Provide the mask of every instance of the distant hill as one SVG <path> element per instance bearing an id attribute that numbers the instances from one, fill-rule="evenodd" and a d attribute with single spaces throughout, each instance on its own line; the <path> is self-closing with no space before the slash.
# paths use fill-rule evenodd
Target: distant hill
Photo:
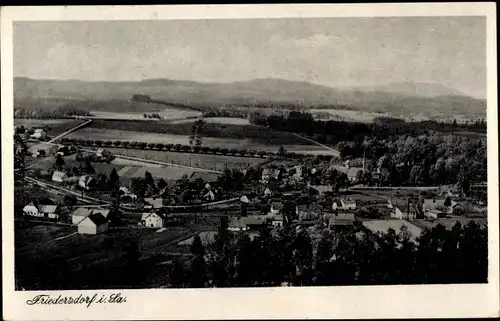
<path id="1" fill-rule="evenodd" d="M 370 88 L 332 88 L 306 82 L 291 81 L 279 79 L 259 79 L 229 83 L 204 83 L 163 79 L 151 79 L 135 82 L 87 82 L 75 80 L 37 80 L 26 78 L 14 78 L 14 97 L 16 102 L 35 99 L 60 99 L 101 101 L 112 100 L 130 100 L 134 94 L 147 95 L 154 99 L 180 104 L 212 107 L 216 106 L 263 107 L 294 107 L 302 109 L 317 108 L 344 108 L 363 111 L 398 113 L 404 115 L 411 115 L 416 113 L 450 115 L 456 114 L 485 117 L 486 111 L 486 101 L 466 96 L 458 91 L 439 85 L 416 83 L 392 84 Z"/>
<path id="2" fill-rule="evenodd" d="M 449 96 L 459 96 L 464 97 L 468 96 L 459 91 L 440 84 L 431 83 L 402 82 L 404 83 L 392 83 L 378 86 L 366 87 L 350 88 L 350 90 L 356 90 L 368 92 L 383 92 L 400 95 L 421 97 L 432 98 L 430 97 Z"/>

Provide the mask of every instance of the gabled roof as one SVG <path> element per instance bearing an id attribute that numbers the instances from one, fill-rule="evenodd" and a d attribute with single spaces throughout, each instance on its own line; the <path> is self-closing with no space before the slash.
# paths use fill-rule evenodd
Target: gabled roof
<path id="1" fill-rule="evenodd" d="M 441 199 L 424 199 L 424 205 L 426 210 L 438 210 L 438 208 L 443 207 L 445 207 L 444 202 L 445 204 L 445 200 Z"/>
<path id="2" fill-rule="evenodd" d="M 355 217 L 353 213 L 340 213 L 337 215 L 329 215 L 329 221 L 331 225 L 352 225 L 355 219 Z"/>
<path id="3" fill-rule="evenodd" d="M 97 226 L 107 223 L 109 221 L 100 213 L 94 213 L 90 215 L 87 218 L 91 220 Z"/>
<path id="4" fill-rule="evenodd" d="M 162 219 L 163 219 L 167 216 L 165 214 L 157 212 L 146 212 L 142 214 L 141 220 L 146 220 L 149 216 L 153 215 L 157 215 L 158 216 Z"/>
<path id="5" fill-rule="evenodd" d="M 104 209 L 96 208 L 98 209 L 94 209 L 93 208 L 92 213 L 99 213 L 103 215 L 103 216 L 107 218 L 108 214 L 109 216 L 110 210 L 111 209 Z"/>
<path id="6" fill-rule="evenodd" d="M 356 205 L 356 201 L 348 198 L 344 198 L 340 200 L 342 201 L 342 202 L 347 205 Z"/>
<path id="7" fill-rule="evenodd" d="M 56 211 L 58 206 L 56 205 L 41 205 L 39 209 L 41 211 L 39 212 L 48 213 L 54 213 Z"/>

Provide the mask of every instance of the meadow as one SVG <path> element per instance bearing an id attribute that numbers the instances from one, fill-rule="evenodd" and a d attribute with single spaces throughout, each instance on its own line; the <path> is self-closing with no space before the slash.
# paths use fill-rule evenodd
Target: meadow
<path id="1" fill-rule="evenodd" d="M 43 128 L 47 130 L 47 134 L 51 136 L 56 136 L 74 127 L 75 127 L 84 122 L 83 120 L 69 119 L 14 119 L 14 126 L 23 126 L 26 128 Z"/>
<path id="2" fill-rule="evenodd" d="M 131 149 L 119 148 L 105 148 L 114 154 L 140 158 L 173 163 L 187 166 L 191 166 L 215 170 L 222 171 L 227 167 L 229 169 L 237 169 L 254 165 L 265 161 L 261 158 L 244 157 L 217 155 L 188 153 L 170 152 L 150 150 Z"/>

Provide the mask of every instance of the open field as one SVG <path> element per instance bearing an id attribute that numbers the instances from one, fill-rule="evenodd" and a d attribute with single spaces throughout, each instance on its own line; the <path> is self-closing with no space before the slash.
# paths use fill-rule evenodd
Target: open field
<path id="1" fill-rule="evenodd" d="M 446 218 L 433 221 L 424 220 L 424 219 L 415 220 L 409 221 L 413 224 L 422 228 L 431 229 L 435 227 L 439 224 L 443 226 L 447 229 L 451 229 L 458 221 L 462 226 L 465 226 L 471 222 L 473 222 L 481 226 L 486 226 L 488 221 L 484 218 L 475 218 L 455 217 L 452 218 Z"/>
<path id="2" fill-rule="evenodd" d="M 206 122 L 201 129 L 201 136 L 204 138 L 228 138 L 240 140 L 251 140 L 254 144 L 271 145 L 310 145 L 310 143 L 289 133 L 276 131 L 259 126 L 210 123 Z M 98 129 L 130 131 L 144 133 L 167 134 L 184 136 L 186 140 L 193 132 L 193 125 L 189 123 L 174 124 L 164 121 L 147 121 L 143 122 L 123 121 L 112 121 L 96 120 L 88 127 Z"/>
<path id="3" fill-rule="evenodd" d="M 150 164 L 154 166 L 137 165 L 132 161 L 116 159 L 111 164 L 102 163 L 91 163 L 97 175 L 98 174 L 105 174 L 108 178 L 114 168 L 120 177 L 120 182 L 124 185 L 128 185 L 131 178 L 145 176 L 146 171 L 150 172 L 155 179 L 164 179 L 167 183 L 171 183 L 181 178 L 186 174 L 189 178 L 194 173 L 198 173 L 196 170 L 171 166 L 164 166 L 153 164 Z M 55 156 L 49 156 L 34 164 L 30 169 L 33 170 L 47 170 L 52 168 L 55 162 Z M 64 157 L 65 161 L 65 167 L 69 169 L 73 167 L 78 167 L 82 164 L 75 159 L 75 155 Z M 208 177 L 212 179 L 218 175 L 212 174 Z M 202 175 L 201 171 L 199 174 Z"/>
<path id="4" fill-rule="evenodd" d="M 72 128 L 82 124 L 85 120 L 65 119 L 14 119 L 14 126 L 23 126 L 26 128 L 44 128 L 48 129 L 47 134 L 51 136 L 55 136 L 63 133 Z"/>
<path id="5" fill-rule="evenodd" d="M 280 146 L 284 146 L 286 151 L 307 154 L 333 155 L 336 154 L 331 151 L 290 134 L 290 140 L 296 142 L 300 140 L 301 144 L 292 144 L 282 139 L 281 142 L 284 144 L 278 144 L 273 145 L 265 141 L 250 139 L 223 138 L 205 137 L 202 138 L 202 146 L 212 147 L 244 149 L 260 151 L 277 152 Z M 164 134 L 154 133 L 148 133 L 136 131 L 91 128 L 87 127 L 69 134 L 65 138 L 76 139 L 113 140 L 145 142 L 150 143 L 167 143 L 174 144 L 189 145 L 189 134 L 185 135 Z"/>
<path id="6" fill-rule="evenodd" d="M 117 148 L 105 148 L 115 154 L 160 161 L 173 163 L 183 165 L 222 171 L 226 168 L 233 169 L 250 166 L 263 162 L 264 160 L 260 158 L 243 157 L 203 154 L 172 152 L 148 150 Z"/>
<path id="7" fill-rule="evenodd" d="M 240 125 L 250 125 L 250 123 L 247 118 L 226 117 L 206 117 L 202 119 L 207 123 L 223 124 Z M 196 121 L 198 119 L 180 119 L 182 120 L 177 120 L 170 122 L 173 124 L 192 123 Z"/>
<path id="8" fill-rule="evenodd" d="M 144 112 L 115 112 L 96 110 L 89 111 L 93 117 L 100 118 L 118 119 L 129 120 L 147 120 L 151 121 L 151 119 L 144 118 Z M 174 119 L 190 117 L 197 117 L 201 115 L 201 112 L 189 110 L 185 110 L 176 108 L 166 108 L 162 107 L 165 109 L 158 111 L 153 111 L 159 114 L 162 118 L 166 120 L 170 119 Z"/>

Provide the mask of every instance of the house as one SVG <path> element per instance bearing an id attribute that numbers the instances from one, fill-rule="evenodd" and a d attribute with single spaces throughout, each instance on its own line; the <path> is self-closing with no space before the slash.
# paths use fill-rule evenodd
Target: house
<path id="1" fill-rule="evenodd" d="M 264 197 L 272 197 L 272 193 L 270 189 L 268 188 L 266 188 L 264 192 Z"/>
<path id="2" fill-rule="evenodd" d="M 30 134 L 30 138 L 34 139 L 41 140 L 45 139 L 47 136 L 46 132 L 42 129 L 35 129 L 34 133 L 31 136 Z"/>
<path id="3" fill-rule="evenodd" d="M 59 212 L 60 208 L 56 205 L 41 205 L 39 211 L 44 217 L 47 217 L 53 219 L 58 219 L 59 217 Z"/>
<path id="4" fill-rule="evenodd" d="M 297 178 L 302 178 L 302 166 L 298 165 L 299 166 L 294 166 L 293 168 L 295 171 L 296 172 L 292 175 Z"/>
<path id="5" fill-rule="evenodd" d="M 264 226 L 266 225 L 266 217 L 262 216 L 249 216 L 247 217 L 232 217 L 229 222 L 228 226 L 228 230 L 231 231 L 244 231 L 252 229 L 259 229 Z"/>
<path id="6" fill-rule="evenodd" d="M 335 211 L 335 209 L 348 210 L 355 210 L 357 207 L 356 201 L 348 198 L 344 199 L 343 197 L 341 200 L 340 198 L 339 204 L 336 204 L 337 202 L 334 202 L 334 206 L 333 204 L 332 207 Z M 335 203 L 337 208 L 333 208 L 335 207 Z"/>
<path id="7" fill-rule="evenodd" d="M 319 212 L 319 209 L 315 202 L 311 204 L 307 205 L 298 205 L 297 207 L 298 215 L 300 219 L 309 219 L 317 217 Z"/>
<path id="8" fill-rule="evenodd" d="M 96 178 L 90 175 L 82 175 L 78 181 L 78 186 L 83 189 L 88 190 L 89 190 L 95 187 L 96 183 Z"/>
<path id="9" fill-rule="evenodd" d="M 94 235 L 106 232 L 108 229 L 108 220 L 100 213 L 93 213 L 88 216 L 78 223 L 78 230 L 77 228 L 79 234 L 89 234 Z"/>
<path id="10" fill-rule="evenodd" d="M 204 195 L 204 199 L 208 201 L 214 201 L 215 199 L 215 195 L 212 190 L 210 190 Z"/>
<path id="11" fill-rule="evenodd" d="M 247 196 L 245 195 L 243 195 L 240 199 L 241 202 L 247 204 L 250 202 Z"/>
<path id="12" fill-rule="evenodd" d="M 145 204 L 144 208 L 147 209 L 158 209 L 164 207 L 165 203 L 164 199 L 162 198 L 144 198 L 144 202 Z"/>
<path id="13" fill-rule="evenodd" d="M 60 183 L 64 182 L 68 178 L 67 174 L 61 171 L 54 171 L 54 173 L 52 175 L 52 181 L 58 182 Z"/>
<path id="14" fill-rule="evenodd" d="M 91 214 L 92 210 L 88 208 L 80 207 L 73 211 L 71 215 L 72 220 L 72 224 L 77 224 L 79 223 L 85 218 Z"/>
<path id="15" fill-rule="evenodd" d="M 37 217 L 43 217 L 43 214 L 39 212 L 38 208 L 31 203 L 30 203 L 23 208 L 23 212 L 25 215 Z"/>
<path id="16" fill-rule="evenodd" d="M 228 230 L 231 231 L 245 231 L 249 229 L 249 227 L 247 226 L 245 218 L 239 218 L 233 217 L 229 220 L 228 225 Z"/>
<path id="17" fill-rule="evenodd" d="M 283 207 L 281 202 L 272 202 L 270 208 L 269 213 L 267 214 L 272 215 L 278 215 L 282 209 L 282 207 Z"/>
<path id="18" fill-rule="evenodd" d="M 283 215 L 274 215 L 270 217 L 270 220 L 273 227 L 279 228 L 283 227 Z"/>
<path id="19" fill-rule="evenodd" d="M 264 169 L 263 169 L 261 178 L 261 182 L 266 183 L 268 183 L 270 179 L 270 170 L 266 168 Z"/>
<path id="20" fill-rule="evenodd" d="M 109 215 L 110 211 L 109 209 L 95 208 L 90 208 L 80 207 L 73 211 L 71 215 L 72 219 L 72 224 L 77 224 L 90 215 L 95 214 L 100 214 L 107 219 Z"/>
<path id="21" fill-rule="evenodd" d="M 408 219 L 411 220 L 417 219 L 419 212 L 416 203 L 410 200 L 405 201 L 397 199 L 392 199 L 390 202 L 391 209 L 390 217 L 396 219 L 404 220 Z"/>
<path id="22" fill-rule="evenodd" d="M 325 215 L 326 220 L 327 218 L 328 229 L 337 229 L 349 227 L 352 227 L 354 223 L 355 219 L 355 217 L 354 213 L 339 213 L 337 214 L 331 214 Z"/>
<path id="23" fill-rule="evenodd" d="M 439 214 L 439 217 L 444 217 L 448 214 L 452 214 L 453 210 L 453 208 L 457 203 L 453 201 L 451 202 L 450 206 L 445 206 L 445 200 L 443 199 L 424 199 L 422 205 L 422 211 L 425 215 L 426 212 L 434 212 Z"/>
<path id="24" fill-rule="evenodd" d="M 143 213 L 139 225 L 150 228 L 161 228 L 165 226 L 166 218 L 165 214 L 153 212 L 151 213 Z"/>

